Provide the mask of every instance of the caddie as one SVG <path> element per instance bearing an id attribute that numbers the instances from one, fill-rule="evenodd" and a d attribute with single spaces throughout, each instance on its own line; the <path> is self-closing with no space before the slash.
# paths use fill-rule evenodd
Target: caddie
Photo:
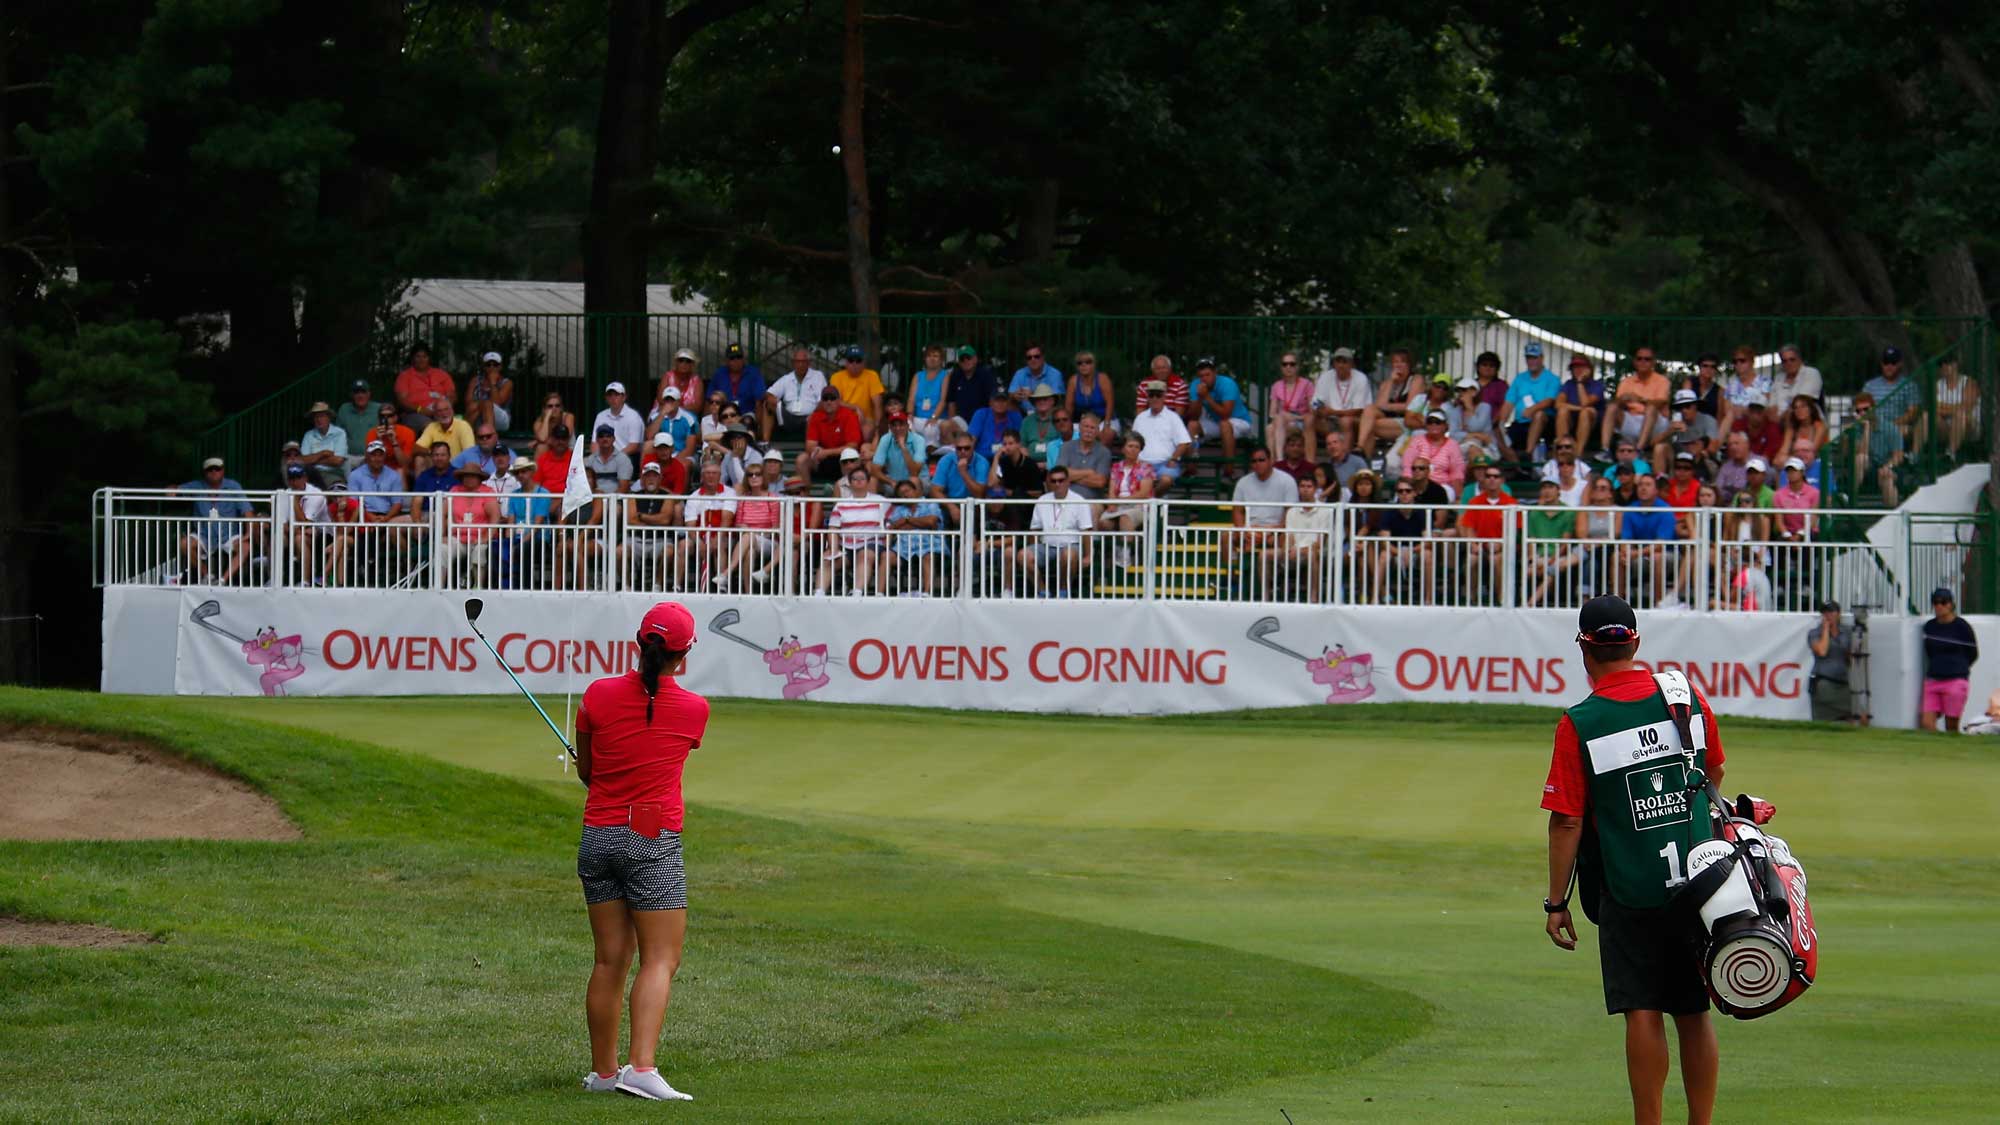
<path id="1" fill-rule="evenodd" d="M 1578 942 L 1569 902 L 1572 877 L 1586 914 L 1598 924 L 1601 967 L 1607 1012 L 1625 1016 L 1625 1050 L 1635 1123 L 1659 1123 L 1669 1063 L 1664 1016 L 1673 1016 L 1691 1124 L 1710 1122 L 1717 1090 L 1718 1051 L 1700 962 L 1705 936 L 1697 913 L 1672 900 L 1687 880 L 1686 859 L 1695 845 L 1710 838 L 1708 800 L 1702 790 L 1689 791 L 1690 763 L 1720 785 L 1724 756 L 1715 716 L 1698 691 L 1694 696 L 1694 754 L 1687 756 L 1654 678 L 1634 663 L 1640 639 L 1634 612 L 1623 599 L 1606 594 L 1582 605 L 1577 641 L 1592 694 L 1566 711 L 1557 726 L 1542 806 L 1550 812 L 1546 931 L 1558 948 L 1573 950 Z"/>

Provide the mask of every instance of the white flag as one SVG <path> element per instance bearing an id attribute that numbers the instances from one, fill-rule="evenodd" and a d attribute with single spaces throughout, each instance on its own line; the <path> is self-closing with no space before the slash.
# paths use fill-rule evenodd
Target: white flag
<path id="1" fill-rule="evenodd" d="M 572 439 L 571 456 L 566 477 L 562 505 L 562 517 L 566 518 L 579 509 L 589 504 L 592 499 L 592 491 L 583 464 L 583 441 Z"/>

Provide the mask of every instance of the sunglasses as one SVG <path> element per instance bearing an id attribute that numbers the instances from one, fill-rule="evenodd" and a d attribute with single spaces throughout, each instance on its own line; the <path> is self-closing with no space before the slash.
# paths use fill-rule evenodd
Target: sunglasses
<path id="1" fill-rule="evenodd" d="M 1395 489 L 1396 494 L 1401 495 L 1414 495 L 1414 489 L 1407 487 L 1399 487 Z"/>
<path id="2" fill-rule="evenodd" d="M 1280 366 L 1283 367 L 1295 367 L 1299 366 L 1298 361 L 1281 361 Z"/>
<path id="3" fill-rule="evenodd" d="M 1043 353 L 1040 352 L 1026 353 L 1026 359 L 1039 359 L 1043 358 Z"/>
<path id="4" fill-rule="evenodd" d="M 1652 355 L 1638 355 L 1634 357 L 1635 362 L 1650 362 L 1654 361 L 1656 357 Z"/>
<path id="5" fill-rule="evenodd" d="M 1577 640 L 1587 643 L 1614 645 L 1626 643 L 1637 639 L 1639 635 L 1636 630 L 1618 624 L 1608 624 L 1589 632 L 1580 632 L 1577 636 Z"/>

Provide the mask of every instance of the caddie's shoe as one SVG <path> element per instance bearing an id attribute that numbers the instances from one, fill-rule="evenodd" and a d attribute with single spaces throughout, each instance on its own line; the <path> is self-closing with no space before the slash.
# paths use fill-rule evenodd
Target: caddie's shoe
<path id="1" fill-rule="evenodd" d="M 616 1090 L 621 1079 L 631 1070 L 627 1065 L 609 1077 L 603 1077 L 593 1072 L 588 1072 L 584 1077 L 582 1083 L 583 1089 L 589 1092 L 612 1092 Z"/>
<path id="2" fill-rule="evenodd" d="M 618 1092 L 650 1100 L 679 1100 L 694 1101 L 691 1095 L 678 1091 L 666 1082 L 656 1069 L 642 1071 L 629 1065 L 621 1073 L 615 1087 Z"/>

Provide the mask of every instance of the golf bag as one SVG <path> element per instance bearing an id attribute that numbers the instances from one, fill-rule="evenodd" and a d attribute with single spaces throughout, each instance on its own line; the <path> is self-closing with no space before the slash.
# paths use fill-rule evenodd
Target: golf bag
<path id="1" fill-rule="evenodd" d="M 1712 783 L 1698 770 L 1690 769 L 1690 784 L 1707 787 L 1714 838 L 1695 846 L 1686 860 L 1689 879 L 1677 901 L 1698 912 L 1707 937 L 1701 965 L 1707 989 L 1721 1012 L 1739 1019 L 1753 1019 L 1785 1007 L 1813 984 L 1817 972 L 1818 941 L 1808 900 L 1806 875 L 1784 840 L 1761 830 L 1777 810 L 1767 801 L 1740 794 L 1733 806 L 1723 802 Z M 1693 747 L 1690 726 L 1692 692 L 1681 672 L 1664 672 L 1655 676 L 1684 747 Z"/>

